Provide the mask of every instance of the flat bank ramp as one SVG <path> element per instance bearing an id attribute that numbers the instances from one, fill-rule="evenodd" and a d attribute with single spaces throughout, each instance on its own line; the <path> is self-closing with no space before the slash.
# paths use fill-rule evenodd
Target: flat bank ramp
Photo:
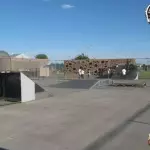
<path id="1" fill-rule="evenodd" d="M 145 81 L 135 80 L 113 80 L 113 82 L 112 86 L 122 86 L 131 87 L 129 86 L 136 87 L 145 87 L 146 86 L 146 82 Z"/>
<path id="2" fill-rule="evenodd" d="M 95 79 L 96 80 L 71 80 L 64 82 L 53 85 L 49 86 L 51 87 L 58 88 L 64 88 L 79 89 L 89 89 L 99 81 Z"/>

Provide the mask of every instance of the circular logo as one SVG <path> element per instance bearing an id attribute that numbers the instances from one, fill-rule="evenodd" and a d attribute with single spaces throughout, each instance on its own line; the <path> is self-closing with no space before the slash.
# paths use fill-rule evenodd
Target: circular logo
<path id="1" fill-rule="evenodd" d="M 146 18 L 148 23 L 150 23 L 150 4 L 146 9 L 145 14 L 146 12 Z"/>

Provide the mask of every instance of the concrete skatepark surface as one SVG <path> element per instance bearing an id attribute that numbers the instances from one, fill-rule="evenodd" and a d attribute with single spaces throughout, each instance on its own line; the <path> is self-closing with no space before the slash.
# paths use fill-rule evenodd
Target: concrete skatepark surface
<path id="1" fill-rule="evenodd" d="M 38 83 L 43 85 L 48 91 L 53 93 L 54 96 L 49 98 L 31 102 L 4 107 L 0 107 L 0 147 L 10 150 L 42 150 L 40 149 L 47 150 L 95 150 L 102 149 L 107 150 L 114 149 L 122 149 L 137 150 L 139 145 L 141 150 L 145 150 L 149 148 L 147 145 L 147 139 L 150 128 L 148 124 L 150 123 L 149 114 L 150 116 L 149 95 L 150 88 L 142 88 L 124 87 L 92 90 L 53 88 L 48 86 L 59 82 L 49 79 L 46 80 L 37 81 Z"/>
<path id="2" fill-rule="evenodd" d="M 14 102 L 9 100 L 9 101 L 4 100 L 6 99 L 1 99 L 0 102 L 0 107 L 7 105 L 10 105 L 18 103 L 19 102 Z"/>
<path id="3" fill-rule="evenodd" d="M 150 149 L 150 147 L 147 140 L 148 139 L 148 135 L 150 132 L 150 108 L 147 110 L 141 115 L 135 119 L 131 121 L 127 128 L 123 131 L 111 141 L 110 141 L 101 149 L 106 150 L 110 150 L 108 149 L 115 150 L 125 150 L 129 149 L 130 150 L 146 150 Z"/>

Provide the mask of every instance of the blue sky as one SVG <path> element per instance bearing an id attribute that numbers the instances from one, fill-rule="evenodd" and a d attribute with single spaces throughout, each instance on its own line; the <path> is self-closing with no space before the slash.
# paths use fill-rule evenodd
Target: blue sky
<path id="1" fill-rule="evenodd" d="M 90 57 L 95 58 L 140 57 L 150 57 L 150 25 L 147 24 L 144 12 L 148 4 L 150 4 L 150 0 L 0 0 L 0 49 L 8 51 L 10 53 L 23 53 L 34 56 L 38 53 L 45 53 L 49 55 L 50 59 L 56 60 L 72 58 L 76 55 L 83 52 L 89 55 Z"/>

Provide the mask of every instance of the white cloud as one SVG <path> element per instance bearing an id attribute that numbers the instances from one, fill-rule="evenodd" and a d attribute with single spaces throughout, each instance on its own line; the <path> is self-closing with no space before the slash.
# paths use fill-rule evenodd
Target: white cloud
<path id="1" fill-rule="evenodd" d="M 68 4 L 64 4 L 60 6 L 63 8 L 61 9 L 70 9 L 75 7 L 75 6 Z"/>

